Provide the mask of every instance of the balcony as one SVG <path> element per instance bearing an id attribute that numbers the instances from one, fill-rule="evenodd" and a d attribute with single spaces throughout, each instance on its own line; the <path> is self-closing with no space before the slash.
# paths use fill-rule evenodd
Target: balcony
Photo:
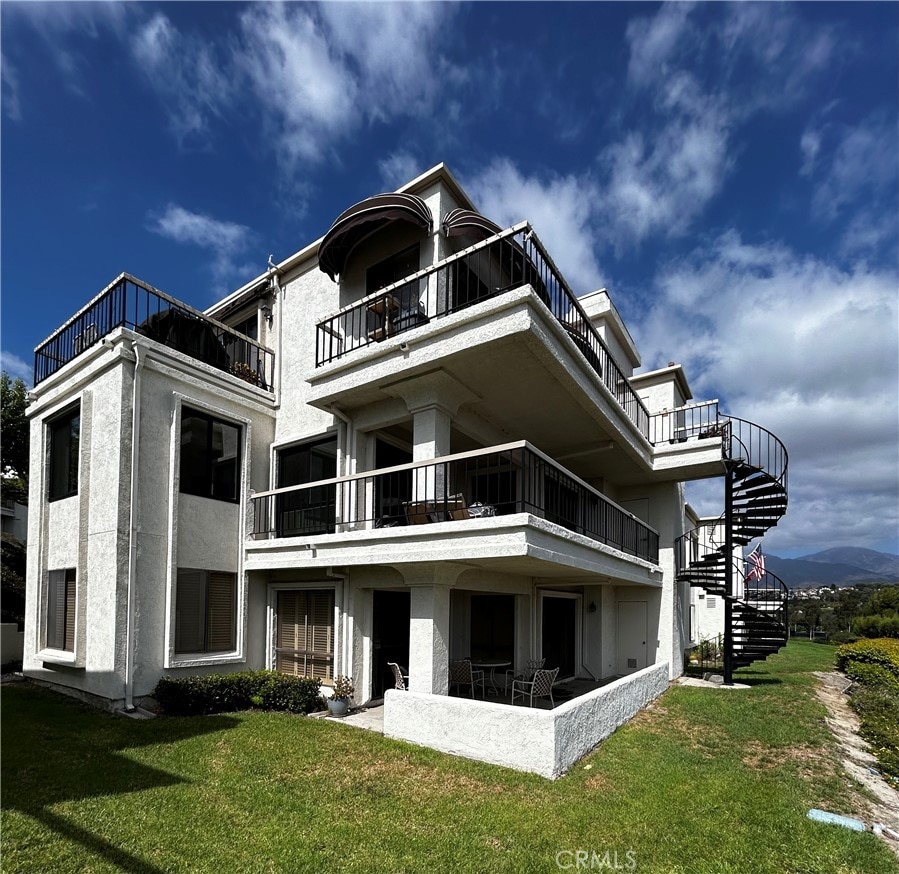
<path id="1" fill-rule="evenodd" d="M 433 537 L 442 525 L 477 520 L 485 521 L 526 513 L 618 551 L 654 564 L 658 562 L 658 533 L 523 440 L 489 448 L 276 490 L 255 495 L 252 499 L 254 521 L 252 535 L 255 540 L 306 537 L 424 526 L 421 539 Z"/>
<path id="2" fill-rule="evenodd" d="M 523 222 L 397 282 L 318 323 L 316 335 L 316 369 L 326 367 L 355 352 L 436 323 L 482 302 L 530 286 L 609 392 L 614 402 L 644 437 L 648 434 L 649 414 L 552 260 L 528 224 Z"/>
<path id="3" fill-rule="evenodd" d="M 35 349 L 34 386 L 38 385 L 117 328 L 125 327 L 224 372 L 229 373 L 265 390 L 272 391 L 274 368 L 274 353 L 247 337 L 127 274 L 121 274 L 116 280 Z"/>

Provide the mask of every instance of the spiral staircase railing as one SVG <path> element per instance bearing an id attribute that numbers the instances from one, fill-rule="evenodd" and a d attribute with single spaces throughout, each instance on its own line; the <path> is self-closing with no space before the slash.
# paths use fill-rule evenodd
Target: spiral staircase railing
<path id="1" fill-rule="evenodd" d="M 786 512 L 788 501 L 788 454 L 785 446 L 773 433 L 748 420 L 721 416 L 713 432 L 722 439 L 722 458 L 725 470 L 725 506 L 723 514 L 715 522 L 699 526 L 675 541 L 676 580 L 723 598 L 725 609 L 723 644 L 724 683 L 732 684 L 734 670 L 777 652 L 787 642 L 789 590 L 779 577 L 755 563 L 747 564 L 741 549 L 773 528 Z"/>

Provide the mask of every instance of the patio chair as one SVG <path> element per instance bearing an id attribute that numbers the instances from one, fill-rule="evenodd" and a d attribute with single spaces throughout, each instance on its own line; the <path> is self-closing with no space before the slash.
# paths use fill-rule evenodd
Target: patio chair
<path id="1" fill-rule="evenodd" d="M 551 707 L 555 707 L 552 692 L 552 688 L 560 668 L 550 670 L 536 670 L 531 681 L 513 679 L 512 692 L 512 704 L 514 704 L 517 696 L 529 699 L 529 706 L 533 707 L 535 698 L 550 697 Z"/>
<path id="2" fill-rule="evenodd" d="M 510 669 L 505 672 L 504 693 L 508 692 L 509 683 L 517 679 L 528 681 L 532 680 L 535 671 L 543 668 L 545 663 L 545 658 L 539 659 L 531 659 L 527 661 L 524 672 L 516 673 L 514 669 Z"/>
<path id="3" fill-rule="evenodd" d="M 450 691 L 454 685 L 460 688 L 467 686 L 471 689 L 471 697 L 475 698 L 475 686 L 480 685 L 482 692 L 482 697 L 486 695 L 484 675 L 484 670 L 475 670 L 472 665 L 469 659 L 463 660 L 451 661 L 449 665 L 449 685 Z"/>
<path id="4" fill-rule="evenodd" d="M 409 678 L 407 669 L 396 663 L 388 662 L 388 665 L 391 669 L 393 673 L 395 681 L 395 687 L 397 690 L 406 691 L 408 690 L 408 682 Z"/>

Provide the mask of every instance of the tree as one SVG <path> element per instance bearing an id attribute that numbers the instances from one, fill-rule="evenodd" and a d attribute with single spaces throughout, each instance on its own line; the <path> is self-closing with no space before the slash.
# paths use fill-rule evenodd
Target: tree
<path id="1" fill-rule="evenodd" d="M 5 371 L 0 376 L 0 472 L 4 496 L 22 501 L 27 500 L 27 486 L 29 470 L 29 424 L 26 417 L 27 397 L 25 384 L 21 378 L 11 379 Z"/>

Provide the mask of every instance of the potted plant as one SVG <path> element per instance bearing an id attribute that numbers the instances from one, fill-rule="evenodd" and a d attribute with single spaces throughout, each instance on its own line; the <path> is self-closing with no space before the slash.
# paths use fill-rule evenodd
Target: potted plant
<path id="1" fill-rule="evenodd" d="M 343 675 L 338 675 L 335 679 L 332 688 L 332 693 L 330 698 L 327 702 L 329 711 L 332 716 L 345 716 L 349 708 L 349 700 L 353 695 L 355 690 L 350 678 Z"/>

